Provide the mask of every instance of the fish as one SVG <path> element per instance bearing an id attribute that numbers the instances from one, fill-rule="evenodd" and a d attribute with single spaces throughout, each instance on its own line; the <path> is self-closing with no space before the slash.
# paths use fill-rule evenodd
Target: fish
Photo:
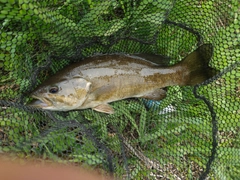
<path id="1" fill-rule="evenodd" d="M 180 61 L 174 65 L 170 66 L 160 66 L 159 64 L 151 62 L 150 59 L 142 58 L 141 56 L 125 54 L 120 54 L 98 55 L 86 58 L 78 62 L 68 65 L 45 81 L 33 91 L 30 95 L 34 100 L 28 104 L 29 106 L 46 110 L 59 111 L 81 110 L 90 108 L 96 111 L 109 114 L 113 114 L 114 110 L 110 103 L 112 102 L 130 98 L 145 98 L 151 100 L 161 100 L 166 97 L 166 87 L 173 86 L 193 86 L 203 82 L 215 75 L 215 70 L 208 65 L 211 59 L 213 52 L 213 46 L 210 44 L 203 44 Z"/>

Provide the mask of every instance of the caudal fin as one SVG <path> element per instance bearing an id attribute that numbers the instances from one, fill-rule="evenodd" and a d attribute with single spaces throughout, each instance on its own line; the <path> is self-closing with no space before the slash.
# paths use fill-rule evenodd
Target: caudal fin
<path id="1" fill-rule="evenodd" d="M 186 80 L 185 84 L 188 85 L 195 85 L 201 83 L 210 78 L 216 74 L 216 71 L 210 67 L 208 65 L 213 53 L 213 46 L 210 44 L 204 44 L 197 48 L 196 50 L 191 53 L 181 61 L 181 66 L 185 66 L 186 67 L 186 71 L 188 71 L 188 78 L 186 78 Z"/>

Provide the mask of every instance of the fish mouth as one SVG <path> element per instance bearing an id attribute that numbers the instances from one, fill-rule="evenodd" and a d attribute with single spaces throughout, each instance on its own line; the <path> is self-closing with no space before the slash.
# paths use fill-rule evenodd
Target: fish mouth
<path id="1" fill-rule="evenodd" d="M 33 107 L 45 109 L 45 108 L 50 107 L 52 106 L 52 102 L 47 98 L 43 97 L 43 98 L 38 97 L 34 95 L 30 96 L 35 99 L 30 103 L 28 105 Z"/>

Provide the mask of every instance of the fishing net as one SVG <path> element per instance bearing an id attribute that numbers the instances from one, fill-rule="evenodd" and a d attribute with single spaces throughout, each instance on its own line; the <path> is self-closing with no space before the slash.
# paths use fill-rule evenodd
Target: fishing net
<path id="1" fill-rule="evenodd" d="M 240 76 L 239 68 L 240 50 L 240 27 L 239 0 L 201 0 L 197 1 L 187 0 L 178 1 L 170 0 L 147 0 L 135 1 L 117 0 L 99 1 L 83 0 L 79 1 L 71 0 L 63 1 L 31 0 L 0 0 L 0 46 L 0 149 L 2 154 L 9 153 L 11 157 L 32 158 L 71 164 L 97 170 L 105 174 L 112 174 L 115 178 L 130 179 L 238 179 L 240 175 Z M 176 64 L 202 44 L 213 44 L 214 51 L 209 65 L 220 73 L 204 82 L 195 86 L 173 86 L 167 88 L 167 97 L 160 101 L 155 101 L 138 98 L 127 99 L 111 103 L 116 112 L 111 115 L 94 111 L 90 109 L 65 112 L 57 111 L 50 111 L 34 108 L 27 105 L 31 100 L 30 92 L 45 80 L 69 64 L 97 54 L 112 54 L 116 53 L 133 54 L 148 54 L 148 59 L 160 64 L 171 65 Z"/>

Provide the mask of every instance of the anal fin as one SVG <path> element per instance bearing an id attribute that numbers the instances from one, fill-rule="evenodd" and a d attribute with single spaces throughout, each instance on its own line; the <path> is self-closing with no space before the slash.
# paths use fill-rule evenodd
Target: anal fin
<path id="1" fill-rule="evenodd" d="M 157 101 L 162 99 L 166 97 L 166 91 L 163 89 L 155 89 L 155 90 L 149 93 L 142 96 L 142 98 L 145 98 L 151 100 L 156 100 Z"/>

